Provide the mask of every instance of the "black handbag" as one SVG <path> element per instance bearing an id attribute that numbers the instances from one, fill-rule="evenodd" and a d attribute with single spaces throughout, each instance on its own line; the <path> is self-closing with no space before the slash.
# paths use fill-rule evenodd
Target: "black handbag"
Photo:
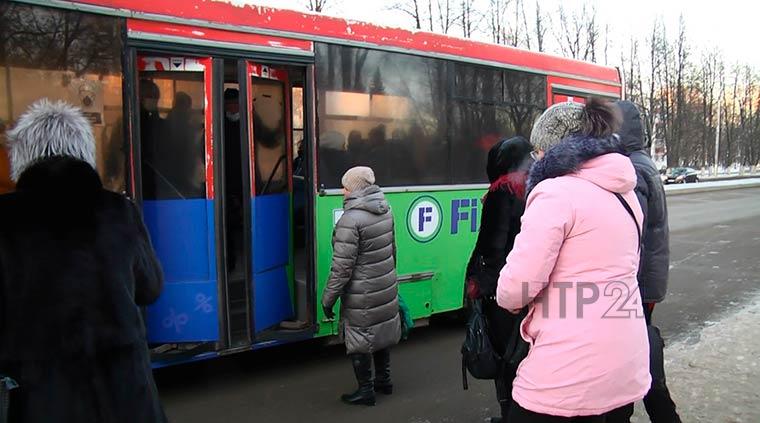
<path id="1" fill-rule="evenodd" d="M 477 379 L 497 379 L 503 374 L 507 373 L 514 374 L 522 360 L 528 355 L 529 345 L 522 337 L 520 333 L 520 326 L 528 311 L 528 307 L 523 308 L 515 317 L 513 326 L 503 355 L 499 355 L 493 347 L 489 335 L 490 328 L 482 308 L 482 299 L 472 300 L 470 317 L 467 324 L 466 336 L 462 346 L 462 367 L 463 389 L 468 390 L 467 372 Z"/>
<path id="2" fill-rule="evenodd" d="M 503 368 L 503 359 L 495 351 L 488 335 L 489 333 L 488 323 L 483 312 L 481 299 L 472 300 L 470 311 L 470 316 L 468 320 L 466 336 L 461 348 L 462 358 L 463 389 L 468 390 L 467 372 L 477 379 L 494 379 L 499 376 Z"/>

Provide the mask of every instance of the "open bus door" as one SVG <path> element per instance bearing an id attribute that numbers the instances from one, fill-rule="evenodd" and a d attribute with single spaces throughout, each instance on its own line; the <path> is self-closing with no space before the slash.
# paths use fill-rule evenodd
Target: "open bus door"
<path id="1" fill-rule="evenodd" d="M 137 123 L 133 136 L 139 146 L 141 193 L 144 219 L 163 269 L 165 280 L 163 292 L 157 301 L 147 309 L 148 341 L 155 344 L 217 342 L 219 338 L 218 287 L 213 172 L 212 112 L 211 107 L 212 77 L 211 58 L 139 54 L 136 59 Z"/>
<path id="2" fill-rule="evenodd" d="M 255 335 L 277 326 L 282 322 L 294 317 L 293 278 L 292 162 L 291 93 L 287 70 L 251 62 L 246 63 L 246 96 L 247 100 L 249 157 L 252 257 L 253 326 Z"/>

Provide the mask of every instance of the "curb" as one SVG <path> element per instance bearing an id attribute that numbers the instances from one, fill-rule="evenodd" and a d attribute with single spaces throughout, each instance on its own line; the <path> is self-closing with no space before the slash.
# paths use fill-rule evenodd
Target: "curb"
<path id="1" fill-rule="evenodd" d="M 730 190 L 760 187 L 760 178 L 755 178 L 749 179 L 734 180 L 730 182 L 726 181 L 706 182 L 701 182 L 696 184 L 682 185 L 669 185 L 665 187 L 666 196 L 673 196 L 684 195 L 717 191 Z"/>

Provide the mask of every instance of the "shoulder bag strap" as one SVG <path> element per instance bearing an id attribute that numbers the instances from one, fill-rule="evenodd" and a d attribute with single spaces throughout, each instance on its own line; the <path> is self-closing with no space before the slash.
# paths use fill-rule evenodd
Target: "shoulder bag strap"
<path id="1" fill-rule="evenodd" d="M 632 209 L 628 203 L 623 197 L 620 193 L 614 193 L 614 194 L 626 210 L 636 225 L 636 229 L 638 238 L 638 246 L 639 252 L 641 249 L 641 228 L 638 222 Z"/>

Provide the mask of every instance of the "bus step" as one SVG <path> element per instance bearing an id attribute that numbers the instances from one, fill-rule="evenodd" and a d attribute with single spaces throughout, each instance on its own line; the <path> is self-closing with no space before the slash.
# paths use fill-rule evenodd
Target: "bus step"
<path id="1" fill-rule="evenodd" d="M 292 331 L 302 330 L 309 327 L 309 323 L 304 321 L 297 320 L 293 321 L 284 321 L 279 324 L 279 329 L 283 330 Z"/>

